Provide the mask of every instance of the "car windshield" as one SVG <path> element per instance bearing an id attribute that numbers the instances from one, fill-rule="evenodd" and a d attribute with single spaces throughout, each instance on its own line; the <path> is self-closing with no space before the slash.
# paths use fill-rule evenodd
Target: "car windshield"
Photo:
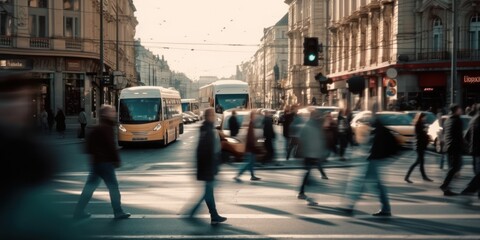
<path id="1" fill-rule="evenodd" d="M 412 118 L 405 114 L 378 114 L 377 116 L 382 123 L 386 126 L 405 126 L 412 125 Z"/>
<path id="2" fill-rule="evenodd" d="M 160 98 L 149 98 L 147 99 L 121 99 L 120 101 L 119 122 L 126 124 L 136 124 L 154 122 L 160 120 L 161 110 L 161 103 Z"/>
<path id="3" fill-rule="evenodd" d="M 248 105 L 248 94 L 217 94 L 215 98 L 215 109 L 216 113 L 223 113 L 224 110 L 236 108 L 246 108 Z"/>

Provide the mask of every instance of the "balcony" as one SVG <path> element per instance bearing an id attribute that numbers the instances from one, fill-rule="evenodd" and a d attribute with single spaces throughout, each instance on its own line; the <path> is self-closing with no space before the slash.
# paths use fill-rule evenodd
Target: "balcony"
<path id="1" fill-rule="evenodd" d="M 65 39 L 65 48 L 71 50 L 82 50 L 82 45 L 83 45 L 81 40 L 77 39 Z"/>
<path id="2" fill-rule="evenodd" d="M 35 48 L 41 48 L 46 49 L 50 48 L 50 39 L 48 38 L 30 38 L 30 47 Z"/>
<path id="3" fill-rule="evenodd" d="M 0 47 L 12 47 L 13 45 L 13 38 L 10 36 L 0 36 Z"/>
<path id="4" fill-rule="evenodd" d="M 480 49 L 460 49 L 457 54 L 457 58 L 463 60 L 480 60 Z"/>
<path id="5" fill-rule="evenodd" d="M 420 61 L 429 60 L 446 60 L 450 59 L 450 55 L 449 52 L 445 51 L 432 51 L 434 52 L 430 52 L 418 53 L 417 59 Z"/>

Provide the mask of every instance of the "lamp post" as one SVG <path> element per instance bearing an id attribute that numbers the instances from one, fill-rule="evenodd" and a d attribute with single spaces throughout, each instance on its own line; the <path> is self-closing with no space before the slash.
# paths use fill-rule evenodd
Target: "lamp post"
<path id="1" fill-rule="evenodd" d="M 100 0 L 100 61 L 99 59 L 100 63 L 99 62 L 100 68 L 100 75 L 99 73 L 100 79 L 100 105 L 103 105 L 104 101 L 104 85 L 103 81 L 104 81 L 103 77 L 104 67 L 104 38 L 103 34 L 104 28 L 103 22 L 104 0 Z"/>

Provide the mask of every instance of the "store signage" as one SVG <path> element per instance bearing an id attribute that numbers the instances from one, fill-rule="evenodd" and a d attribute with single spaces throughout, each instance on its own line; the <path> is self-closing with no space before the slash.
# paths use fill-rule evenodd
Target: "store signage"
<path id="1" fill-rule="evenodd" d="M 466 84 L 476 84 L 480 83 L 480 76 L 471 76 L 465 75 L 463 79 L 463 82 Z"/>
<path id="2" fill-rule="evenodd" d="M 434 91 L 434 88 L 424 88 L 423 91 L 427 92 Z"/>
<path id="3" fill-rule="evenodd" d="M 397 97 L 397 80 L 395 79 L 384 79 L 384 83 L 386 86 L 386 96 L 390 99 L 396 99 Z"/>
<path id="4" fill-rule="evenodd" d="M 32 69 L 33 65 L 33 63 L 31 59 L 0 59 L 0 69 L 3 70 L 23 70 Z"/>
<path id="5" fill-rule="evenodd" d="M 81 69 L 81 60 L 68 60 L 65 62 L 66 66 L 66 70 L 69 71 L 81 71 L 82 67 Z"/>

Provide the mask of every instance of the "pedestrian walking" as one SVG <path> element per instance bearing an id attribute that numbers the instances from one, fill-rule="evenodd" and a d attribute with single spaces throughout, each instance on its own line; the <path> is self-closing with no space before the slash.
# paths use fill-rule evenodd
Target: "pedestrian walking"
<path id="1" fill-rule="evenodd" d="M 250 120 L 248 128 L 246 144 L 245 155 L 245 159 L 246 163 L 241 167 L 238 173 L 233 179 L 237 182 L 241 182 L 240 176 L 248 169 L 250 171 L 251 177 L 251 181 L 258 181 L 262 179 L 260 178 L 255 176 L 254 171 L 254 166 L 256 158 L 256 155 L 258 152 L 256 144 L 257 139 L 255 135 L 254 128 L 256 119 L 256 115 L 255 111 L 252 110 L 250 114 Z"/>
<path id="2" fill-rule="evenodd" d="M 228 125 L 230 130 L 230 136 L 233 137 L 237 136 L 237 135 L 239 132 L 240 126 L 238 121 L 237 114 L 235 110 L 233 110 L 231 115 L 228 121 Z"/>
<path id="3" fill-rule="evenodd" d="M 74 212 L 74 218 L 78 219 L 87 218 L 92 215 L 84 211 L 94 192 L 102 180 L 104 181 L 109 191 L 111 203 L 113 210 L 115 219 L 124 219 L 130 217 L 130 213 L 124 212 L 121 206 L 121 197 L 118 183 L 115 171 L 115 168 L 120 167 L 121 162 L 114 138 L 114 128 L 116 125 L 116 110 L 112 106 L 106 105 L 101 107 L 99 116 L 100 124 L 94 127 L 92 131 L 87 137 L 87 141 L 86 145 L 87 151 L 90 155 L 90 172 Z"/>
<path id="4" fill-rule="evenodd" d="M 467 149 L 468 153 L 472 155 L 472 159 L 474 174 L 476 175 L 480 173 L 480 104 L 477 104 L 475 110 L 476 114 L 470 121 L 465 136 L 465 140 L 467 144 Z"/>
<path id="5" fill-rule="evenodd" d="M 65 121 L 65 117 L 64 113 L 62 109 L 58 108 L 57 113 L 55 117 L 56 127 L 56 129 L 62 139 L 63 138 L 65 137 L 66 124 Z"/>
<path id="6" fill-rule="evenodd" d="M 292 123 L 294 119 L 294 115 L 290 106 L 287 105 L 285 108 L 284 113 L 283 131 L 283 135 L 285 139 L 285 150 L 287 154 L 286 155 L 286 160 L 290 159 L 289 158 L 289 153 L 290 141 L 291 141 L 289 132 L 290 130 L 290 126 Z"/>
<path id="7" fill-rule="evenodd" d="M 78 118 L 78 121 L 80 125 L 80 130 L 78 136 L 78 138 L 82 138 L 81 139 L 85 138 L 85 129 L 87 125 L 87 117 L 84 108 L 81 108 L 80 111 Z"/>
<path id="8" fill-rule="evenodd" d="M 211 224 L 214 225 L 226 221 L 227 218 L 220 216 L 217 211 L 214 196 L 215 177 L 218 173 L 219 169 L 221 149 L 221 145 L 219 135 L 214 126 L 215 118 L 215 112 L 213 108 L 205 109 L 205 120 L 200 128 L 200 136 L 196 153 L 197 157 L 197 180 L 206 182 L 203 196 L 198 200 L 190 212 L 189 217 L 192 219 L 203 201 L 207 204 L 211 218 Z"/>
<path id="9" fill-rule="evenodd" d="M 49 131 L 48 118 L 48 114 L 45 108 L 42 108 L 42 110 L 40 114 L 40 118 L 41 126 L 42 133 L 48 133 Z"/>
<path id="10" fill-rule="evenodd" d="M 342 209 L 348 214 L 352 216 L 355 203 L 357 202 L 363 192 L 363 190 L 367 180 L 374 183 L 378 191 L 379 199 L 382 205 L 381 210 L 371 215 L 376 216 L 391 216 L 391 207 L 389 201 L 387 190 L 383 183 L 381 176 L 381 165 L 383 160 L 395 154 L 399 148 L 395 138 L 391 133 L 375 115 L 378 106 L 374 105 L 372 112 L 372 125 L 373 129 L 372 131 L 373 139 L 370 140 L 372 144 L 369 157 L 367 159 L 367 164 L 360 168 L 356 177 L 348 182 L 346 194 L 347 201 L 346 208 Z"/>
<path id="11" fill-rule="evenodd" d="M 48 117 L 48 124 L 49 132 L 50 134 L 53 128 L 54 123 L 55 125 L 55 117 L 51 108 L 47 108 L 46 113 L 47 111 Z"/>
<path id="12" fill-rule="evenodd" d="M 436 116 L 439 124 L 440 129 L 442 129 L 441 131 L 437 133 L 438 136 L 437 141 L 439 141 L 440 147 L 440 155 L 439 168 L 442 169 L 444 168 L 445 158 L 445 151 L 444 128 L 444 124 L 445 120 L 442 116 L 444 115 L 444 112 L 442 108 L 438 108 Z"/>
<path id="13" fill-rule="evenodd" d="M 307 196 L 305 194 L 305 187 L 308 182 L 311 170 L 315 165 L 317 165 L 323 180 L 328 178 L 322 167 L 322 162 L 326 156 L 326 144 L 325 135 L 323 131 L 321 119 L 321 115 L 318 111 L 313 110 L 309 119 L 303 128 L 300 133 L 300 138 L 301 154 L 304 158 L 304 166 L 306 171 L 304 176 L 302 182 L 299 193 L 297 197 L 299 199 L 307 199 Z"/>
<path id="14" fill-rule="evenodd" d="M 333 118 L 330 112 L 326 112 L 324 117 L 323 126 L 325 132 L 327 148 L 328 153 L 327 158 L 331 153 L 338 154 L 337 147 L 337 125 L 333 119 Z"/>
<path id="15" fill-rule="evenodd" d="M 290 156 L 293 152 L 294 157 L 297 157 L 297 153 L 299 141 L 299 135 L 304 123 L 304 121 L 301 116 L 297 113 L 299 107 L 295 105 L 292 109 L 293 116 L 293 120 L 289 126 L 289 139 L 290 137 L 289 145 L 287 151 L 287 160 L 289 160 Z"/>
<path id="16" fill-rule="evenodd" d="M 346 160 L 345 156 L 346 148 L 347 148 L 350 136 L 349 135 L 349 123 L 347 118 L 344 114 L 344 110 L 340 110 L 338 115 L 337 124 L 338 128 L 337 129 L 338 135 L 338 140 L 339 150 L 340 160 L 344 161 Z"/>
<path id="17" fill-rule="evenodd" d="M 449 170 L 442 185 L 440 187 L 444 194 L 444 196 L 452 196 L 457 194 L 452 192 L 449 187 L 450 184 L 455 175 L 461 170 L 462 164 L 462 155 L 464 143 L 463 132 L 463 124 L 460 115 L 462 114 L 462 110 L 460 106 L 453 103 L 450 108 L 451 116 L 445 121 L 444 126 L 444 132 L 445 148 L 448 156 Z"/>
<path id="18" fill-rule="evenodd" d="M 266 155 L 264 159 L 264 163 L 268 163 L 273 162 L 275 152 L 274 151 L 274 145 L 275 133 L 273 127 L 273 120 L 270 112 L 269 111 L 265 111 L 265 115 L 263 121 L 263 135 L 265 139 L 265 143 L 264 141 L 266 151 Z"/>
<path id="19" fill-rule="evenodd" d="M 412 164 L 407 173 L 404 180 L 409 183 L 413 183 L 409 178 L 412 172 L 417 165 L 419 165 L 421 174 L 424 181 L 428 181 L 432 182 L 433 180 L 428 177 L 425 172 L 424 165 L 424 159 L 425 151 L 428 145 L 429 139 L 425 128 L 425 124 L 426 114 L 422 112 L 419 113 L 418 112 L 414 121 L 415 125 L 415 130 L 417 142 L 416 145 L 417 157 L 416 161 Z"/>

